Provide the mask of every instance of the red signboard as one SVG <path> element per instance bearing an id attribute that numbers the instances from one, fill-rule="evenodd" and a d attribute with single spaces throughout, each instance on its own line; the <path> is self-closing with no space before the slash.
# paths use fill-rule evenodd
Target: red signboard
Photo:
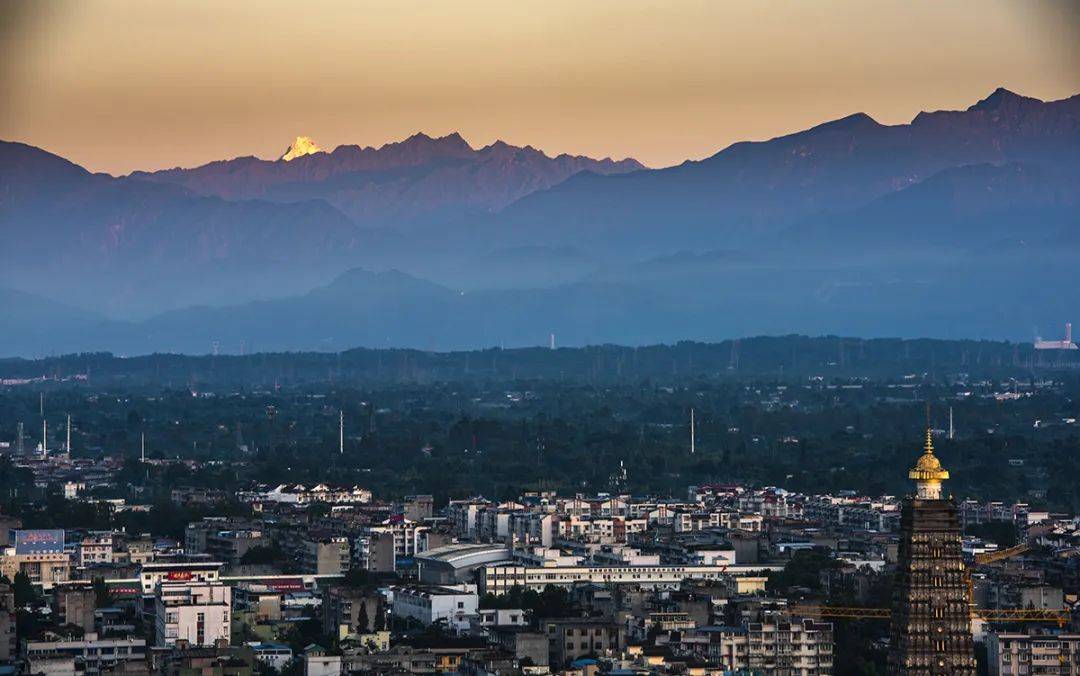
<path id="1" fill-rule="evenodd" d="M 266 586 L 278 592 L 284 592 L 303 591 L 305 588 L 302 578 L 292 578 L 290 579 L 281 579 L 267 580 Z"/>
<path id="2" fill-rule="evenodd" d="M 166 578 L 170 581 L 189 581 L 193 579 L 193 574 L 189 571 L 168 571 Z"/>

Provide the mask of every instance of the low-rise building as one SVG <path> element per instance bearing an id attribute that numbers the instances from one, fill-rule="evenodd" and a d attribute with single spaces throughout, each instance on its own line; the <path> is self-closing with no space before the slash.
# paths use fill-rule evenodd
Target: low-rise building
<path id="1" fill-rule="evenodd" d="M 570 587 L 579 583 L 614 584 L 632 584 L 644 587 L 675 587 L 687 579 L 716 580 L 766 573 L 772 570 L 781 570 L 783 566 L 776 564 L 720 565 L 586 566 L 527 566 L 514 563 L 484 565 L 479 571 L 478 577 L 481 593 L 504 594 L 516 586 L 541 592 L 548 585 Z"/>
<path id="2" fill-rule="evenodd" d="M 570 619 L 549 619 L 542 622 L 542 630 L 547 637 L 549 644 L 549 663 L 553 668 L 562 667 L 574 660 L 588 656 L 609 656 L 619 653 L 625 646 L 625 633 L 623 627 L 609 620 L 596 618 L 574 618 Z"/>
<path id="3" fill-rule="evenodd" d="M 432 586 L 397 586 L 392 588 L 392 608 L 394 616 L 413 619 L 427 626 L 439 621 L 445 621 L 451 627 L 462 629 L 467 626 L 468 618 L 477 614 L 478 594 L 465 584 L 452 587 Z"/>
<path id="4" fill-rule="evenodd" d="M 230 638 L 231 610 L 231 587 L 216 582 L 199 584 L 165 583 L 159 585 L 155 597 L 155 643 L 158 647 L 175 645 L 177 641 L 183 641 L 192 646 L 212 646 L 222 640 L 226 646 Z"/>
<path id="5" fill-rule="evenodd" d="M 1023 674 L 1056 674 L 1074 676 L 1080 673 L 1080 634 L 1044 634 L 990 633 L 987 637 L 988 672 L 990 676 L 1005 676 Z"/>
<path id="6" fill-rule="evenodd" d="M 293 657 L 292 649 L 288 645 L 270 642 L 253 642 L 247 644 L 245 652 L 249 653 L 252 660 L 279 672 L 291 662 Z"/>
<path id="7" fill-rule="evenodd" d="M 91 676 L 113 669 L 122 663 L 144 661 L 147 655 L 146 641 L 140 638 L 100 638 L 94 633 L 87 633 L 82 639 L 76 640 L 42 641 L 27 641 L 24 646 L 24 655 L 30 665 L 30 673 L 56 673 L 57 667 L 62 667 L 70 661 L 76 673 Z"/>
<path id="8" fill-rule="evenodd" d="M 324 575 L 344 575 L 350 569 L 350 548 L 348 538 L 335 536 L 313 536 L 303 541 L 302 556 L 302 567 L 305 573 Z"/>
<path id="9" fill-rule="evenodd" d="M 381 596 L 369 593 L 360 589 L 336 586 L 327 588 L 323 593 L 322 606 L 322 620 L 324 634 L 333 636 L 340 640 L 352 635 L 366 634 L 372 631 L 385 628 L 377 625 L 380 613 Z"/>
<path id="10" fill-rule="evenodd" d="M 113 533 L 109 531 L 88 532 L 83 539 L 79 542 L 76 548 L 76 560 L 78 567 L 83 568 L 103 564 L 111 564 L 113 560 L 113 548 L 114 544 Z"/>
<path id="11" fill-rule="evenodd" d="M 96 592 L 93 588 L 84 586 L 71 586 L 63 585 L 54 589 L 52 596 L 52 610 L 59 623 L 78 626 L 86 632 L 93 632 L 95 628 Z"/>

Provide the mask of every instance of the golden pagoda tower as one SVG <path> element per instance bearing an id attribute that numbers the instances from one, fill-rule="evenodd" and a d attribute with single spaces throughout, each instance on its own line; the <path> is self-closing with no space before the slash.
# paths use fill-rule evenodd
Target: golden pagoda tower
<path id="1" fill-rule="evenodd" d="M 916 482 L 917 492 L 917 498 L 924 500 L 941 500 L 942 481 L 949 479 L 949 472 L 943 468 L 939 460 L 935 455 L 931 430 L 927 428 L 924 451 L 914 467 L 908 472 L 908 477 Z"/>
<path id="2" fill-rule="evenodd" d="M 971 629 L 966 567 L 962 557 L 961 532 L 957 506 L 953 499 L 943 497 L 942 484 L 950 476 L 934 453 L 932 433 L 928 428 L 922 455 L 907 476 L 916 482 L 916 494 L 904 499 L 901 515 L 899 553 L 894 590 L 890 636 L 889 673 L 908 676 L 974 676 L 976 667 Z"/>

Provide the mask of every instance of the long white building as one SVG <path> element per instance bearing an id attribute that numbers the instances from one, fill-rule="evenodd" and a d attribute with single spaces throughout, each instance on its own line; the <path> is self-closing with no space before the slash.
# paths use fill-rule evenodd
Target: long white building
<path id="1" fill-rule="evenodd" d="M 486 564 L 477 570 L 477 580 L 481 593 L 505 594 L 515 586 L 538 591 L 549 585 L 569 587 L 579 583 L 612 584 L 635 584 L 645 587 L 676 587 L 685 579 L 721 580 L 729 576 L 753 578 L 771 571 L 780 571 L 784 566 L 775 564 L 717 565 L 651 565 L 595 566 L 528 566 L 513 562 Z"/>

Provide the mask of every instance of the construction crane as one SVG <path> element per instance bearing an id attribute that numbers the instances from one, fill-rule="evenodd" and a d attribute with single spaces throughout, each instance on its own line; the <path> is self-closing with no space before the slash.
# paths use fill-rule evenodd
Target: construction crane
<path id="1" fill-rule="evenodd" d="M 1030 546 L 1024 542 L 1015 546 L 1003 550 L 993 551 L 974 555 L 974 561 L 976 565 L 983 565 L 992 563 L 1023 554 L 1030 550 Z"/>
<path id="2" fill-rule="evenodd" d="M 980 609 L 974 607 L 973 582 L 968 574 L 969 599 L 971 604 L 971 617 L 980 619 L 986 622 L 1056 622 L 1060 628 L 1064 626 L 1071 620 L 1069 611 L 1045 609 Z M 886 608 L 847 607 L 810 605 L 798 605 L 791 608 L 792 613 L 823 618 L 876 619 L 890 619 L 892 610 Z M 985 565 L 1023 554 L 1031 549 L 1025 542 L 1009 548 L 975 555 L 974 559 L 975 565 Z"/>
<path id="3" fill-rule="evenodd" d="M 1070 616 L 1068 612 L 1063 610 L 1035 609 L 979 609 L 973 608 L 971 612 L 972 618 L 977 618 L 987 622 L 1056 622 L 1060 628 L 1069 622 Z M 890 608 L 847 607 L 812 605 L 796 605 L 789 608 L 794 615 L 824 618 L 871 619 L 888 620 L 891 616 Z"/>

